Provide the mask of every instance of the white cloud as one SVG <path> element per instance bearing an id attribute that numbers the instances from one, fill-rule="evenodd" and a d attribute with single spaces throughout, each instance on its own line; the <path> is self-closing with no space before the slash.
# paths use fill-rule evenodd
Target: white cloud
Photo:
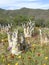
<path id="1" fill-rule="evenodd" d="M 9 9 L 13 9 L 11 10 L 16 9 L 18 9 L 24 7 L 31 8 L 35 8 L 48 9 L 49 8 L 49 4 L 42 4 L 42 1 L 40 0 L 1 0 L 0 3 L 0 8 Z"/>
<path id="2" fill-rule="evenodd" d="M 49 9 L 49 4 L 44 4 L 40 6 L 40 8 L 45 9 Z"/>

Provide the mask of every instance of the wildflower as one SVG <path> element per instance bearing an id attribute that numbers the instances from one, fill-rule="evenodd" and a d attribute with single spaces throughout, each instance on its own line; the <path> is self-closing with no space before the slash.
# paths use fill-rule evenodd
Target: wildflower
<path id="1" fill-rule="evenodd" d="M 18 65 L 18 63 L 14 64 L 17 65 Z"/>
<path id="2" fill-rule="evenodd" d="M 5 40 L 2 39 L 1 41 L 3 42 Z"/>
<path id="3" fill-rule="evenodd" d="M 49 57 L 45 57 L 45 60 L 49 59 L 47 58 Z"/>
<path id="4" fill-rule="evenodd" d="M 11 54 L 11 58 L 14 58 L 14 54 Z"/>
<path id="5" fill-rule="evenodd" d="M 31 59 L 30 55 L 29 57 L 28 55 L 28 59 Z"/>
<path id="6" fill-rule="evenodd" d="M 13 47 L 8 47 L 7 49 L 9 52 L 12 48 Z"/>
<path id="7" fill-rule="evenodd" d="M 21 59 L 21 56 L 18 56 L 19 59 Z"/>
<path id="8" fill-rule="evenodd" d="M 10 65 L 9 63 L 8 65 Z"/>
<path id="9" fill-rule="evenodd" d="M 35 45 L 36 44 L 31 45 L 34 47 Z"/>
<path id="10" fill-rule="evenodd" d="M 36 47 L 35 46 L 37 45 L 33 44 L 32 47 L 35 51 Z"/>
<path id="11" fill-rule="evenodd" d="M 47 64 L 42 64 L 45 65 Z"/>
<path id="12" fill-rule="evenodd" d="M 39 53 L 36 55 L 40 56 L 42 54 Z"/>

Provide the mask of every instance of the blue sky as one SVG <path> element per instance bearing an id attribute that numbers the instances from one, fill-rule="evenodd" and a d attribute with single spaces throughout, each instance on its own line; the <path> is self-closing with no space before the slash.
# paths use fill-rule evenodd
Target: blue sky
<path id="1" fill-rule="evenodd" d="M 7 9 L 7 10 L 10 9 L 8 10 L 12 9 L 10 10 L 19 9 L 23 7 L 34 9 L 49 9 L 49 0 L 0 0 L 0 8 Z"/>

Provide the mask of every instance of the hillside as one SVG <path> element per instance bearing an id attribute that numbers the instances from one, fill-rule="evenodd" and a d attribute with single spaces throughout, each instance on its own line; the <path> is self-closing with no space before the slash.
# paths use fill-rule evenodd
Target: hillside
<path id="1" fill-rule="evenodd" d="M 0 19 L 5 19 L 9 21 L 12 21 L 15 16 L 20 15 L 24 15 L 28 17 L 33 16 L 35 16 L 35 20 L 38 19 L 44 19 L 45 21 L 49 21 L 49 10 L 36 9 L 23 8 L 15 10 L 5 10 L 0 8 Z"/>

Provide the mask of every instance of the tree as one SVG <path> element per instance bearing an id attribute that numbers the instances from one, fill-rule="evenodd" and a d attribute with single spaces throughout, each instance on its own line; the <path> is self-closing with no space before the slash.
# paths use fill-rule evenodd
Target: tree
<path id="1" fill-rule="evenodd" d="M 49 21 L 46 21 L 46 25 L 45 23 L 46 27 L 49 27 Z"/>
<path id="2" fill-rule="evenodd" d="M 26 22 L 24 21 L 28 21 L 28 20 L 27 16 L 19 15 L 18 15 L 14 18 L 14 22 L 18 25 L 21 25 L 19 24 Z"/>
<path id="3" fill-rule="evenodd" d="M 35 25 L 38 27 L 45 27 L 45 23 L 44 19 L 38 19 L 37 21 L 36 19 Z"/>

